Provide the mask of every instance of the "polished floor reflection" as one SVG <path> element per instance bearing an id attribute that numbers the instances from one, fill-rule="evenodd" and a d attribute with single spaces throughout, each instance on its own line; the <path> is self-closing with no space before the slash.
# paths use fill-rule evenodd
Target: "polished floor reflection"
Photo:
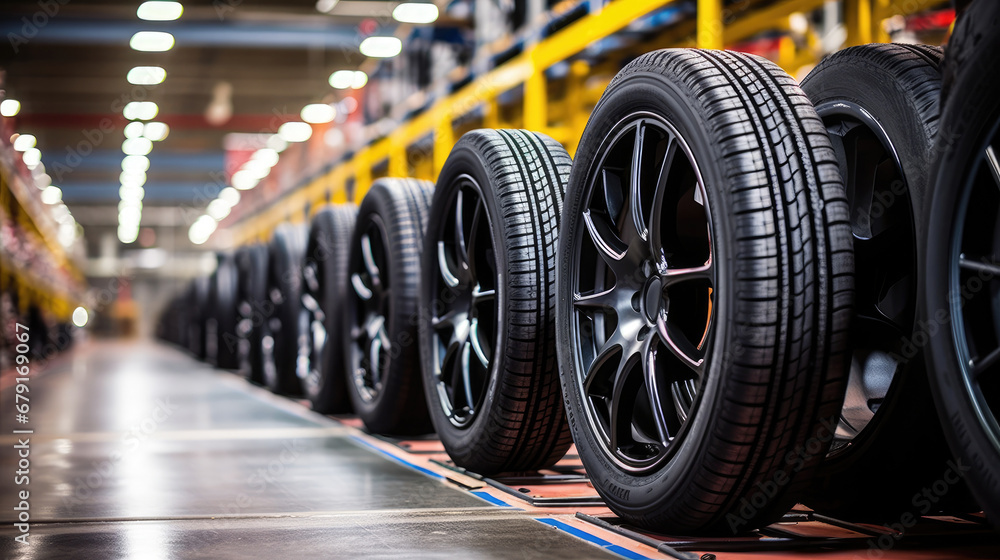
<path id="1" fill-rule="evenodd" d="M 8 377 L 0 388 L 0 471 L 0 554 L 4 558 L 213 558 L 591 558 L 614 557 L 601 549 L 505 508 L 495 507 L 474 496 L 378 455 L 353 441 L 350 431 L 337 423 L 250 386 L 231 374 L 215 371 L 171 349 L 150 344 L 95 343 L 55 360 L 30 381 L 31 412 L 28 425 L 14 424 L 15 395 Z M 17 437 L 12 430 L 30 428 L 30 484 L 15 486 Z M 17 491 L 30 490 L 30 545 L 17 544 Z"/>

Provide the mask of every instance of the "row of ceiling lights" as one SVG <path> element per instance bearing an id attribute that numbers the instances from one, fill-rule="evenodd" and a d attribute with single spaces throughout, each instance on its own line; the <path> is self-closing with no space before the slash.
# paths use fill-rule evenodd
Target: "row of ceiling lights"
<path id="1" fill-rule="evenodd" d="M 146 174 L 150 166 L 148 156 L 153 147 L 153 142 L 163 141 L 169 133 L 169 128 L 165 123 L 153 121 L 159 111 L 157 104 L 151 101 L 131 101 L 123 107 L 123 116 L 130 121 L 124 130 L 122 170 L 120 177 L 117 232 L 119 240 L 126 244 L 134 242 L 138 237 L 141 222 Z M 183 15 L 183 7 L 179 2 L 152 0 L 141 3 L 136 12 L 138 18 L 147 21 L 175 21 Z M 174 47 L 174 37 L 170 33 L 158 31 L 139 31 L 130 38 L 130 48 L 142 52 L 164 52 Z M 127 83 L 142 86 L 153 86 L 163 83 L 166 78 L 166 71 L 160 66 L 136 66 L 126 74 Z"/>
<path id="2" fill-rule="evenodd" d="M 306 105 L 300 112 L 301 122 L 286 122 L 278 128 L 277 133 L 268 138 L 265 148 L 258 149 L 244 165 L 232 175 L 229 187 L 224 188 L 215 200 L 211 201 L 206 209 L 206 214 L 199 217 L 189 228 L 189 240 L 196 245 L 204 244 L 216 230 L 219 222 L 228 216 L 241 197 L 239 191 L 252 189 L 269 174 L 272 167 L 277 164 L 281 152 L 291 143 L 308 141 L 312 134 L 312 124 L 322 124 L 331 122 L 337 118 L 338 112 L 349 113 L 356 109 L 356 104 L 345 103 L 354 99 L 337 104 L 314 103 Z M 433 3 L 404 3 L 394 8 L 393 17 L 402 23 L 426 24 L 437 20 L 439 10 Z M 402 43 L 397 37 L 371 36 L 361 42 L 359 49 L 362 54 L 371 58 L 389 58 L 399 55 L 402 49 Z M 361 89 L 368 83 L 368 74 L 359 70 L 338 70 L 331 74 L 328 81 L 331 87 L 338 89 Z M 172 44 L 172 38 L 151 37 L 141 39 L 140 44 L 149 47 Z M 319 11 L 326 13 L 332 10 L 338 2 L 321 0 L 316 6 Z"/>
<path id="3" fill-rule="evenodd" d="M 68 208 L 62 201 L 62 192 L 60 188 L 52 184 L 51 178 L 45 171 L 44 165 L 41 161 L 41 151 L 36 147 L 37 141 L 35 135 L 14 133 L 10 140 L 14 149 L 22 154 L 22 160 L 30 172 L 34 185 L 41 190 L 40 198 L 43 203 L 51 207 L 52 216 L 58 224 L 57 239 L 61 245 L 67 248 L 73 245 L 80 235 L 80 228 Z M 20 111 L 20 102 L 15 99 L 8 98 L 0 102 L 0 116 L 7 118 L 15 117 Z"/>

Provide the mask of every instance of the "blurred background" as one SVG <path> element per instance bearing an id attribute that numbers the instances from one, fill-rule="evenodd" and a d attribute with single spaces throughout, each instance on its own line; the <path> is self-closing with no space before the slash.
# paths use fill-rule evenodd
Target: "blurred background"
<path id="1" fill-rule="evenodd" d="M 766 56 L 800 79 L 825 55 L 849 45 L 888 41 L 942 44 L 955 16 L 948 2 L 932 0 L 611 0 L 443 0 L 400 3 L 375 0 L 188 0 L 182 2 L 5 0 L 0 8 L 0 304 L 3 337 L 14 336 L 13 321 L 31 326 L 35 351 L 53 355 L 84 337 L 153 337 L 167 302 L 216 268 L 217 254 L 254 242 L 266 242 L 278 223 L 304 223 L 323 202 L 358 201 L 376 177 L 407 176 L 433 180 L 454 142 L 463 132 L 480 127 L 520 127 L 547 132 L 573 152 L 592 108 L 614 74 L 639 53 L 672 46 L 724 47 Z M 12 339 L 0 344 L 0 371 L 12 365 Z"/>

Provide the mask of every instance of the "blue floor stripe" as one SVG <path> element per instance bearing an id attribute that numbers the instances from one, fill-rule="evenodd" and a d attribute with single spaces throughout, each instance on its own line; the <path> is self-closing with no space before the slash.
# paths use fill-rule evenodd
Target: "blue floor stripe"
<path id="1" fill-rule="evenodd" d="M 487 492 L 483 491 L 471 491 L 471 493 L 484 500 L 490 503 L 498 506 L 510 508 L 514 506 L 512 506 Z"/>
<path id="2" fill-rule="evenodd" d="M 535 518 L 535 520 L 564 531 L 576 537 L 599 546 L 611 552 L 632 560 L 653 560 L 648 557 L 607 541 L 587 532 L 552 518 Z"/>
<path id="3" fill-rule="evenodd" d="M 358 436 L 350 436 L 350 438 L 366 447 L 375 451 L 393 460 L 429 476 L 436 479 L 444 479 L 444 476 L 410 462 L 384 450 L 370 443 L 363 438 Z"/>

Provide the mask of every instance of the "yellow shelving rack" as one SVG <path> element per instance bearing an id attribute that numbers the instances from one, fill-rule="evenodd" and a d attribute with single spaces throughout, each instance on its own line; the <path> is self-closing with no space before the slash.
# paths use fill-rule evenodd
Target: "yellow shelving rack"
<path id="1" fill-rule="evenodd" d="M 602 92 L 608 80 L 591 80 L 597 70 L 605 70 L 609 80 L 617 68 L 590 68 L 586 62 L 574 60 L 562 86 L 565 94 L 558 104 L 552 103 L 546 69 L 572 58 L 594 42 L 620 32 L 637 20 L 677 0 L 615 0 L 546 38 L 524 46 L 523 52 L 439 101 L 420 114 L 404 122 L 389 135 L 359 150 L 348 160 L 280 197 L 273 204 L 239 220 L 232 226 L 233 240 L 238 244 L 267 240 L 273 228 L 284 221 L 304 221 L 308 208 L 316 208 L 328 198 L 334 203 L 347 202 L 347 183 L 353 179 L 354 201 L 362 198 L 372 182 L 373 170 L 387 169 L 387 176 L 435 179 L 458 136 L 454 122 L 472 112 L 481 111 L 481 127 L 520 127 L 545 133 L 562 142 L 572 155 L 594 104 Z M 739 0 L 727 3 L 722 0 L 697 0 L 695 18 L 674 25 L 660 35 L 664 39 L 648 48 L 693 47 L 719 49 L 769 31 L 788 32 L 790 14 L 811 12 L 825 5 L 825 0 Z M 948 3 L 943 0 L 844 0 L 848 45 L 890 40 L 880 23 L 890 16 L 916 14 Z M 790 71 L 817 61 L 818 50 L 809 46 L 801 49 L 788 35 L 781 39 L 777 63 Z M 523 90 L 518 118 L 505 118 L 497 97 L 520 86 Z M 431 136 L 433 148 L 415 159 L 412 148 Z"/>
<path id="2" fill-rule="evenodd" d="M 52 218 L 39 212 L 37 201 L 29 200 L 29 190 L 14 173 L 8 162 L 4 161 L 0 163 L 0 206 L 3 210 L 4 218 L 14 220 L 24 233 L 40 241 L 37 246 L 44 249 L 44 254 L 34 256 L 50 260 L 53 268 L 65 270 L 70 278 L 69 284 L 59 279 L 46 278 L 16 263 L 4 251 L 0 251 L 0 291 L 17 290 L 19 310 L 23 314 L 31 304 L 37 305 L 42 311 L 59 320 L 68 320 L 74 310 L 84 299 L 82 294 L 84 279 L 79 269 L 57 239 L 56 226 Z"/>

